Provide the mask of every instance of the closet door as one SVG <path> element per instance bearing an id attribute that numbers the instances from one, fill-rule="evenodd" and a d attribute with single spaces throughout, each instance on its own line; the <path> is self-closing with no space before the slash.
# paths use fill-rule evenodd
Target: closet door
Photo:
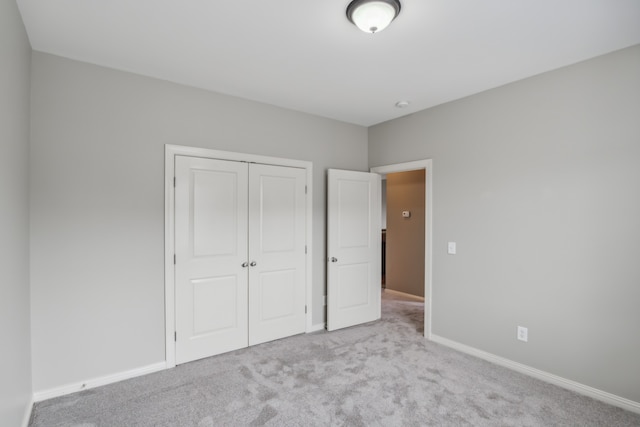
<path id="1" fill-rule="evenodd" d="M 176 329 L 176 360 L 178 364 L 248 346 L 248 314 L 247 310 L 248 290 L 247 243 L 248 239 L 247 220 L 248 213 L 247 190 L 248 165 L 244 163 L 182 156 L 176 156 L 175 213 L 176 286 L 175 291 Z"/>
<path id="2" fill-rule="evenodd" d="M 253 345 L 305 332 L 305 302 L 306 296 L 305 278 L 306 272 L 305 237 L 305 222 L 306 210 L 305 195 L 306 173 L 304 169 L 255 164 L 251 164 L 249 170 L 249 289 L 249 344 Z"/>

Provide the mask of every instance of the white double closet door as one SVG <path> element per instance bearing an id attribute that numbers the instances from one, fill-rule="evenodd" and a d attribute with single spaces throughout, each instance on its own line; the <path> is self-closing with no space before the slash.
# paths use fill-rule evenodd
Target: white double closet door
<path id="1" fill-rule="evenodd" d="M 178 364 L 305 332 L 305 257 L 305 194 L 306 174 L 304 169 L 184 156 L 175 156 L 175 236 L 176 264 L 175 268 L 176 360 Z"/>

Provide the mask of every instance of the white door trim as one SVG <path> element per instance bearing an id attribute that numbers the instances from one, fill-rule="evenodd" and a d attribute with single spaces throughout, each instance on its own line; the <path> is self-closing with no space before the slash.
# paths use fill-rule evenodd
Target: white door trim
<path id="1" fill-rule="evenodd" d="M 307 190 L 306 205 L 306 243 L 307 247 L 306 266 L 306 303 L 307 307 L 306 322 L 306 332 L 313 332 L 312 269 L 313 256 L 312 252 L 313 208 L 312 204 L 313 196 L 312 190 L 313 176 L 312 162 L 241 153 L 230 152 L 176 145 L 166 144 L 165 149 L 165 297 L 165 360 L 167 369 L 176 366 L 175 359 L 175 343 L 174 339 L 175 325 L 175 276 L 174 255 L 175 241 L 174 230 L 175 220 L 174 213 L 175 195 L 173 179 L 175 175 L 175 156 L 178 155 L 207 158 L 282 166 L 294 167 L 305 169 Z"/>
<path id="2" fill-rule="evenodd" d="M 370 168 L 371 172 L 385 175 L 388 173 L 401 172 L 425 169 L 425 270 L 425 299 L 424 316 L 424 336 L 428 339 L 432 339 L 432 308 L 433 304 L 432 283 L 432 232 L 433 226 L 432 222 L 433 214 L 432 183 L 433 179 L 432 172 L 432 159 L 427 159 Z"/>

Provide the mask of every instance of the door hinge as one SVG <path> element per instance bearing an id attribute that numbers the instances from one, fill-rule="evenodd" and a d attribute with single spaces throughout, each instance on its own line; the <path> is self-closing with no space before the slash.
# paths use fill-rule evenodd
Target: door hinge
<path id="1" fill-rule="evenodd" d="M 174 342 L 177 342 L 177 331 L 174 331 Z"/>
<path id="2" fill-rule="evenodd" d="M 305 194 L 307 194 L 307 185 L 305 185 Z"/>
<path id="3" fill-rule="evenodd" d="M 173 186 L 176 187 L 176 178 L 174 175 L 173 182 Z"/>
<path id="4" fill-rule="evenodd" d="M 173 261 L 174 261 L 174 265 L 176 265 L 176 254 L 174 254 Z"/>
<path id="5" fill-rule="evenodd" d="M 305 245 L 305 254 L 307 254 L 307 245 Z"/>
<path id="6" fill-rule="evenodd" d="M 305 304 L 305 314 L 307 314 L 307 307 Z"/>

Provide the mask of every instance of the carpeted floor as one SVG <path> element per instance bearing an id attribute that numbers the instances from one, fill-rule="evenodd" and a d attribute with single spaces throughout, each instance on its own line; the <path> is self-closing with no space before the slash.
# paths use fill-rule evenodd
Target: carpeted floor
<path id="1" fill-rule="evenodd" d="M 640 426 L 640 415 L 625 411 L 427 341 L 422 336 L 423 304 L 402 299 L 384 292 L 382 321 L 329 333 L 323 332 L 293 337 L 182 365 L 169 370 L 35 404 L 30 427 L 76 426 L 198 426 L 426 426 Z"/>

